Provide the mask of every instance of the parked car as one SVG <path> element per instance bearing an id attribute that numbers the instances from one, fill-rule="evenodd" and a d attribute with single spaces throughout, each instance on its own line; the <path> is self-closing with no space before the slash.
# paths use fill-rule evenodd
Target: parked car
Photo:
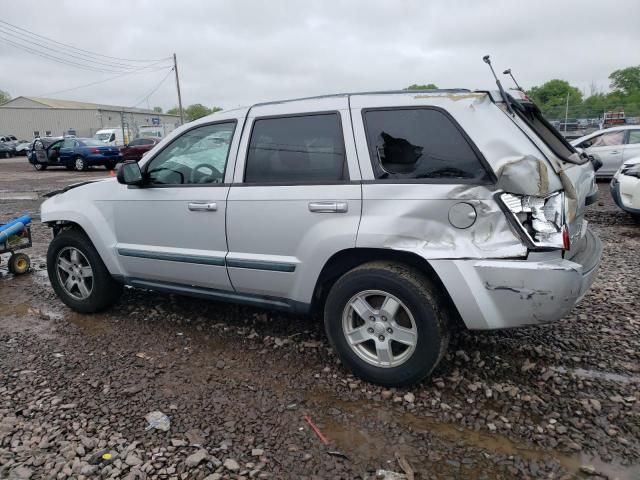
<path id="1" fill-rule="evenodd" d="M 15 149 L 11 146 L 5 143 L 1 142 L 0 143 L 0 157 L 7 158 L 13 157 L 15 153 Z"/>
<path id="2" fill-rule="evenodd" d="M 30 142 L 26 140 L 19 140 L 15 148 L 16 155 L 27 155 L 30 150 L 31 150 L 32 142 Z"/>
<path id="3" fill-rule="evenodd" d="M 458 318 L 470 329 L 487 330 L 550 322 L 560 319 L 584 296 L 596 274 L 603 245 L 583 220 L 586 206 L 597 198 L 593 167 L 586 156 L 575 151 L 530 102 L 486 91 L 446 90 L 420 93 L 398 92 L 339 95 L 261 104 L 211 115 L 178 128 L 139 162 L 124 162 L 114 178 L 52 192 L 41 208 L 42 221 L 54 229 L 47 255 L 48 274 L 55 292 L 64 303 L 78 312 L 98 312 L 116 303 L 124 285 L 302 313 L 322 311 L 327 334 L 344 365 L 364 379 L 386 385 L 402 385 L 419 381 L 433 370 L 445 352 L 453 323 Z"/>
<path id="4" fill-rule="evenodd" d="M 640 221 L 640 155 L 624 162 L 612 179 L 610 186 L 611 193 L 614 200 L 618 207 L 632 215 L 636 220 Z"/>
<path id="5" fill-rule="evenodd" d="M 123 161 L 130 160 L 140 161 L 144 154 L 150 150 L 161 141 L 161 138 L 138 138 L 133 140 L 127 145 L 120 148 L 120 152 L 122 156 Z"/>
<path id="6" fill-rule="evenodd" d="M 108 146 L 97 140 L 86 138 L 66 138 L 40 138 L 35 140 L 28 158 L 36 170 L 43 170 L 51 166 L 63 166 L 70 170 L 74 169 L 78 171 L 86 170 L 89 166 L 100 165 L 111 171 L 121 159 L 118 147 Z"/>
<path id="7" fill-rule="evenodd" d="M 577 119 L 573 118 L 569 118 L 566 120 L 561 120 L 557 129 L 562 132 L 567 131 L 574 131 L 579 129 L 580 127 Z"/>
<path id="8" fill-rule="evenodd" d="M 579 138 L 570 142 L 574 147 L 581 148 L 590 156 L 602 162 L 602 167 L 597 172 L 598 177 L 611 177 L 619 168 L 622 163 L 626 160 L 640 155 L 640 126 L 620 126 L 597 131 L 585 136 Z"/>
<path id="9" fill-rule="evenodd" d="M 3 135 L 5 136 L 0 136 L 0 142 L 3 143 L 7 144 L 13 147 L 17 146 L 18 140 L 14 135 Z"/>

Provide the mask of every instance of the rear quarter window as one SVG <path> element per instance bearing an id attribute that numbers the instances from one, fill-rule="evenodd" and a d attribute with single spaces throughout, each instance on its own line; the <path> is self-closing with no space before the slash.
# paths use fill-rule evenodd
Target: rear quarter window
<path id="1" fill-rule="evenodd" d="M 458 125 L 445 112 L 435 108 L 385 109 L 365 110 L 363 114 L 368 144 L 375 178 L 380 180 L 389 179 L 423 180 L 427 182 L 450 183 L 491 183 L 492 179 L 479 154 Z"/>

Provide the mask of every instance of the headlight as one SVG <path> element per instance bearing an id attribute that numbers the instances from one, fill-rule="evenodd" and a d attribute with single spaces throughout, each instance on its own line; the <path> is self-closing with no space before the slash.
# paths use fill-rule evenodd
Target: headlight
<path id="1" fill-rule="evenodd" d="M 620 172 L 622 175 L 631 176 L 633 177 L 640 178 L 640 163 L 636 163 L 636 164 L 627 165 L 623 165 Z"/>
<path id="2" fill-rule="evenodd" d="M 544 197 L 499 193 L 498 197 L 511 222 L 531 249 L 546 249 L 550 248 L 569 249 L 569 239 L 568 230 L 564 220 L 564 193 L 560 192 Z"/>

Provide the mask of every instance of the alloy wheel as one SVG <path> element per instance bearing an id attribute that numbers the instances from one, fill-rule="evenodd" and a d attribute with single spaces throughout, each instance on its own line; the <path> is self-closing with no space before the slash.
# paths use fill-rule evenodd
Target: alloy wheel
<path id="1" fill-rule="evenodd" d="M 364 361 L 377 367 L 389 368 L 399 366 L 408 360 L 415 350 L 418 339 L 418 333 L 415 320 L 409 308 L 399 299 L 390 293 L 379 290 L 367 290 L 354 295 L 347 303 L 343 312 L 342 322 L 343 332 L 349 346 Z"/>
<path id="2" fill-rule="evenodd" d="M 77 300 L 85 300 L 90 296 L 93 289 L 93 271 L 85 255 L 79 250 L 73 247 L 64 247 L 58 254 L 56 260 L 56 271 L 59 283 L 68 295 Z"/>

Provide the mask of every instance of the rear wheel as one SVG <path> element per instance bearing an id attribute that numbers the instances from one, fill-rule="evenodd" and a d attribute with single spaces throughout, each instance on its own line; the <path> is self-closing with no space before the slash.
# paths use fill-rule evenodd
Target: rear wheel
<path id="1" fill-rule="evenodd" d="M 83 171 L 87 169 L 87 165 L 85 160 L 80 156 L 78 156 L 74 158 L 74 169 L 77 171 Z"/>
<path id="2" fill-rule="evenodd" d="M 108 271 L 95 248 L 89 239 L 83 232 L 74 229 L 64 231 L 57 235 L 50 244 L 47 254 L 47 270 L 52 287 L 60 299 L 73 310 L 84 313 L 91 313 L 103 310 L 114 304 L 122 293 L 122 285 L 115 281 Z"/>
<path id="3" fill-rule="evenodd" d="M 431 373 L 445 353 L 449 338 L 449 318 L 443 295 L 439 288 L 420 271 L 408 266 L 391 262 L 371 262 L 355 268 L 344 275 L 336 282 L 329 293 L 325 307 L 325 328 L 330 341 L 343 363 L 357 375 L 368 381 L 388 386 L 408 385 L 419 381 Z"/>

